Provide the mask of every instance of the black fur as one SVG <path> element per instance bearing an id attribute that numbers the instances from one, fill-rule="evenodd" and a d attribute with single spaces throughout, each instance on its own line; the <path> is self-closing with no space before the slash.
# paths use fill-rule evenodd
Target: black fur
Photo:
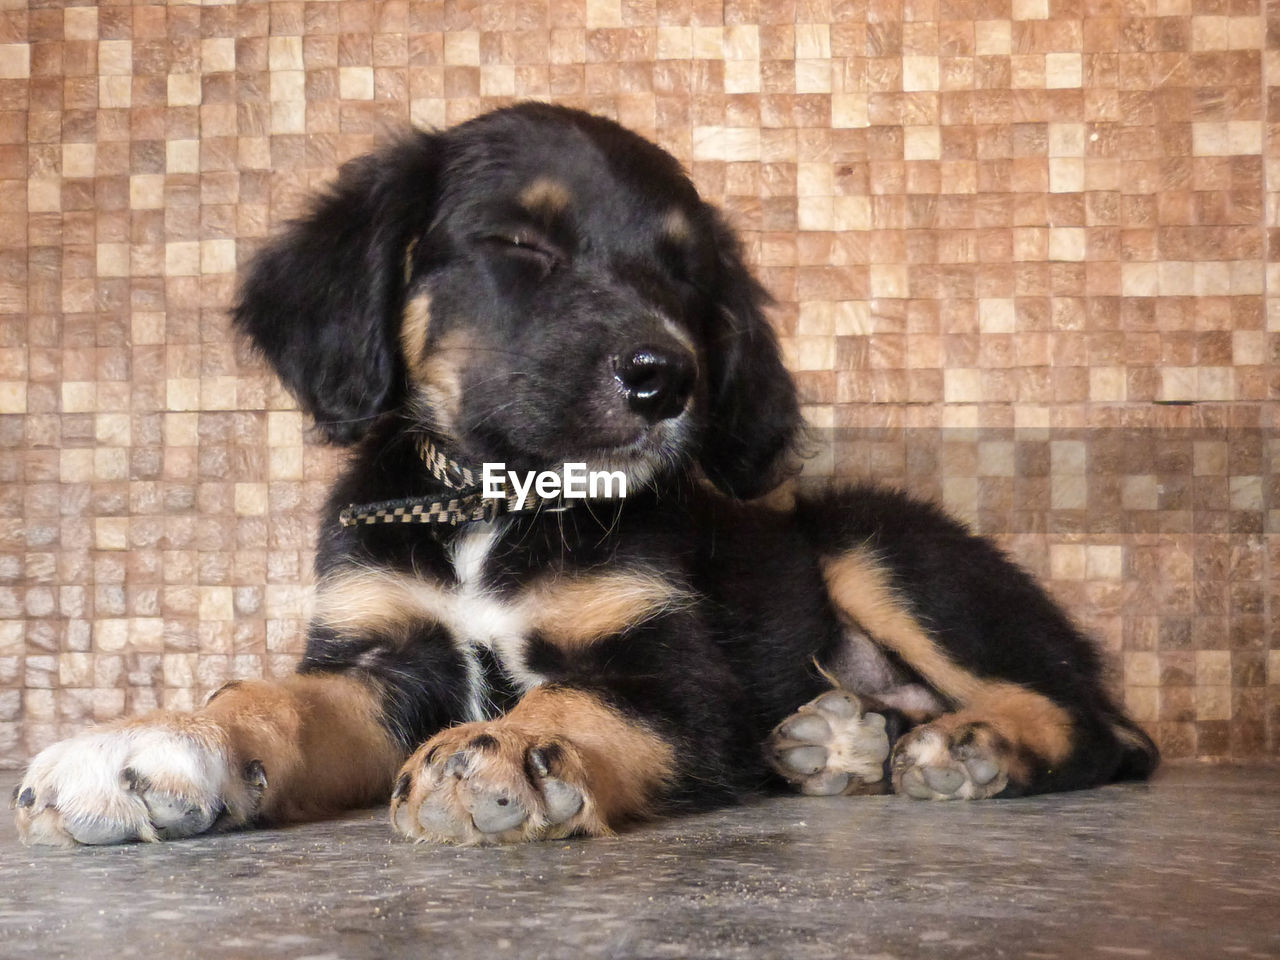
<path id="1" fill-rule="evenodd" d="M 815 664 L 831 663 L 845 641 L 845 630 L 824 589 L 818 558 L 873 542 L 896 588 L 954 661 L 981 677 L 1015 681 L 1068 709 L 1076 724 L 1073 756 L 1018 790 L 1065 789 L 1150 773 L 1157 753 L 1105 693 L 1098 653 L 1035 583 L 993 548 L 932 507 L 896 493 L 862 487 L 802 500 L 793 515 L 740 501 L 772 488 L 791 462 L 799 421 L 796 395 L 764 313 L 768 297 L 746 268 L 738 241 L 665 152 L 611 122 L 567 109 L 531 104 L 502 110 L 441 133 L 417 133 L 345 169 L 334 190 L 256 259 L 234 315 L 331 440 L 358 443 L 324 510 L 317 571 L 322 578 L 358 563 L 456 586 L 455 549 L 476 527 L 339 526 L 336 514 L 349 503 L 446 493 L 419 460 L 415 441 L 424 431 L 447 434 L 453 453 L 467 463 L 503 460 L 511 469 L 545 469 L 573 460 L 624 470 L 635 482 L 627 499 L 504 520 L 480 575 L 487 595 L 513 598 L 538 578 L 606 569 L 651 571 L 686 589 L 696 600 L 571 653 L 533 633 L 513 663 L 484 645 L 468 646 L 437 625 L 422 625 L 407 642 L 314 627 L 301 670 L 362 672 L 381 682 L 387 723 L 407 750 L 475 712 L 477 668 L 490 714 L 519 697 L 521 673 L 595 693 L 658 730 L 677 747 L 677 775 L 665 800 L 674 807 L 727 802 L 769 782 L 760 747 L 774 723 L 828 686 Z M 615 371 L 637 349 L 690 352 L 698 373 L 682 414 L 650 424 L 634 413 Z M 431 320 L 422 357 L 403 357 L 399 337 L 402 309 L 414 297 L 429 297 Z M 421 382 L 423 361 L 446 353 L 457 383 L 456 409 L 441 409 L 439 384 Z M 521 193 L 541 179 L 564 187 L 569 209 L 522 210 Z M 923 683 L 905 664 L 895 664 L 906 680 Z M 908 724 L 894 712 L 895 732 Z"/>
<path id="2" fill-rule="evenodd" d="M 256 257 L 232 317 L 239 329 L 251 337 L 326 438 L 346 444 L 366 433 L 374 417 L 398 406 L 405 399 L 405 370 L 397 339 L 404 294 L 404 250 L 430 217 L 436 191 L 437 137 L 416 131 L 377 155 L 348 163 L 329 194 L 315 205 L 314 211 Z"/>

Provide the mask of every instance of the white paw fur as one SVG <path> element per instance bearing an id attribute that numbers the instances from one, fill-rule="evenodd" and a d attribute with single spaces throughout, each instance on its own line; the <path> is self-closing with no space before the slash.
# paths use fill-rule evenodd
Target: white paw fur
<path id="1" fill-rule="evenodd" d="M 832 690 L 805 704 L 775 728 L 766 745 L 766 757 L 775 771 L 794 784 L 806 795 L 828 795 L 853 792 L 878 792 L 884 782 L 884 762 L 890 751 L 884 715 L 864 711 L 861 700 L 844 690 Z"/>
<path id="2" fill-rule="evenodd" d="M 32 760 L 13 798 L 20 838 L 27 844 L 104 844 L 171 839 L 206 832 L 223 813 L 229 797 L 241 808 L 255 784 L 246 784 L 232 766 L 222 733 L 212 724 L 193 722 L 189 717 L 161 717 L 93 730 L 47 747 Z"/>

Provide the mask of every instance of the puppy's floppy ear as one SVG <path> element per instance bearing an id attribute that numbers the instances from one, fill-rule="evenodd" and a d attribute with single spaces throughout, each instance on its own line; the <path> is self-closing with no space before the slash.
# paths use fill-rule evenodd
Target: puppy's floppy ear
<path id="1" fill-rule="evenodd" d="M 359 438 L 378 414 L 393 408 L 405 395 L 405 365 L 397 339 L 404 299 L 406 259 L 411 244 L 427 227 L 437 188 L 438 136 L 416 130 L 378 152 L 346 163 L 332 188 L 317 200 L 310 213 L 295 222 L 255 257 L 244 280 L 233 316 L 234 324 L 256 344 L 327 440 L 347 444 Z"/>
<path id="2" fill-rule="evenodd" d="M 715 309 L 718 315 L 710 319 L 708 358 L 710 416 L 701 445 L 700 463 L 707 476 L 724 492 L 746 499 L 768 492 L 783 479 L 795 447 L 800 418 L 794 382 L 782 362 L 777 341 L 764 312 L 771 298 L 745 266 L 739 240 L 720 215 L 713 214 L 712 225 L 716 240 L 719 272 Z"/>

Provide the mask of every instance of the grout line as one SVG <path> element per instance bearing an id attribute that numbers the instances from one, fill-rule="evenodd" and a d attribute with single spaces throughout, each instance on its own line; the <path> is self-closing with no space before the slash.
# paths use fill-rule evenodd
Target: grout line
<path id="1" fill-rule="evenodd" d="M 1269 212 L 1271 208 L 1269 201 L 1268 162 L 1268 136 L 1271 118 L 1268 97 L 1269 82 L 1268 73 L 1268 45 L 1266 40 L 1268 29 L 1268 8 L 1273 2 L 1280 6 L 1280 0 L 1259 0 L 1261 14 L 1263 22 L 1263 37 L 1260 58 L 1260 74 L 1262 114 L 1261 161 L 1261 185 L 1262 201 L 1260 215 L 1263 233 L 1262 255 L 1263 279 L 1263 331 L 1268 331 L 1269 300 L 1271 293 L 1269 288 L 1270 234 Z"/>
<path id="2" fill-rule="evenodd" d="M 1268 147 L 1271 122 L 1269 94 L 1269 46 L 1267 42 L 1270 7 L 1275 4 L 1280 15 L 1280 0 L 1259 0 L 1263 26 L 1260 72 L 1262 115 L 1261 160 L 1261 198 L 1263 291 L 1262 295 L 1264 343 L 1272 334 L 1270 320 L 1272 291 L 1270 287 L 1271 244 L 1271 212 L 1273 208 L 1269 179 Z M 1270 529 L 1272 510 L 1280 510 L 1280 504 L 1270 504 L 1264 487 L 1261 563 L 1264 590 L 1263 615 L 1268 623 L 1273 621 L 1280 603 L 1272 587 L 1280 573 L 1273 565 L 1267 542 L 1278 534 Z M 1266 710 L 1263 716 L 1263 731 L 1264 751 L 1271 757 L 1280 747 L 1280 723 L 1274 711 Z M 1270 684 L 1273 679 L 1265 674 L 1269 667 L 1269 655 L 1263 662 L 1263 684 Z M 1268 466 L 1270 444 L 1264 446 L 1263 465 Z M 1274 639 L 1267 643 L 1268 653 L 1278 641 Z M 1268 429 L 1276 425 L 1266 423 L 1264 418 L 1263 429 Z"/>

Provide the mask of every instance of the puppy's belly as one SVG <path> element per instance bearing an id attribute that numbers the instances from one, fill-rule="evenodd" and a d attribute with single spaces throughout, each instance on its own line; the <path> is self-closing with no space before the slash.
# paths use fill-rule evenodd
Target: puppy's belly
<path id="1" fill-rule="evenodd" d="M 942 712 L 946 706 L 940 697 L 924 684 L 906 675 L 871 638 L 855 627 L 845 627 L 844 642 L 834 657 L 823 666 L 836 678 L 842 688 L 856 694 L 873 697 L 884 705 L 907 711 L 931 713 Z"/>

